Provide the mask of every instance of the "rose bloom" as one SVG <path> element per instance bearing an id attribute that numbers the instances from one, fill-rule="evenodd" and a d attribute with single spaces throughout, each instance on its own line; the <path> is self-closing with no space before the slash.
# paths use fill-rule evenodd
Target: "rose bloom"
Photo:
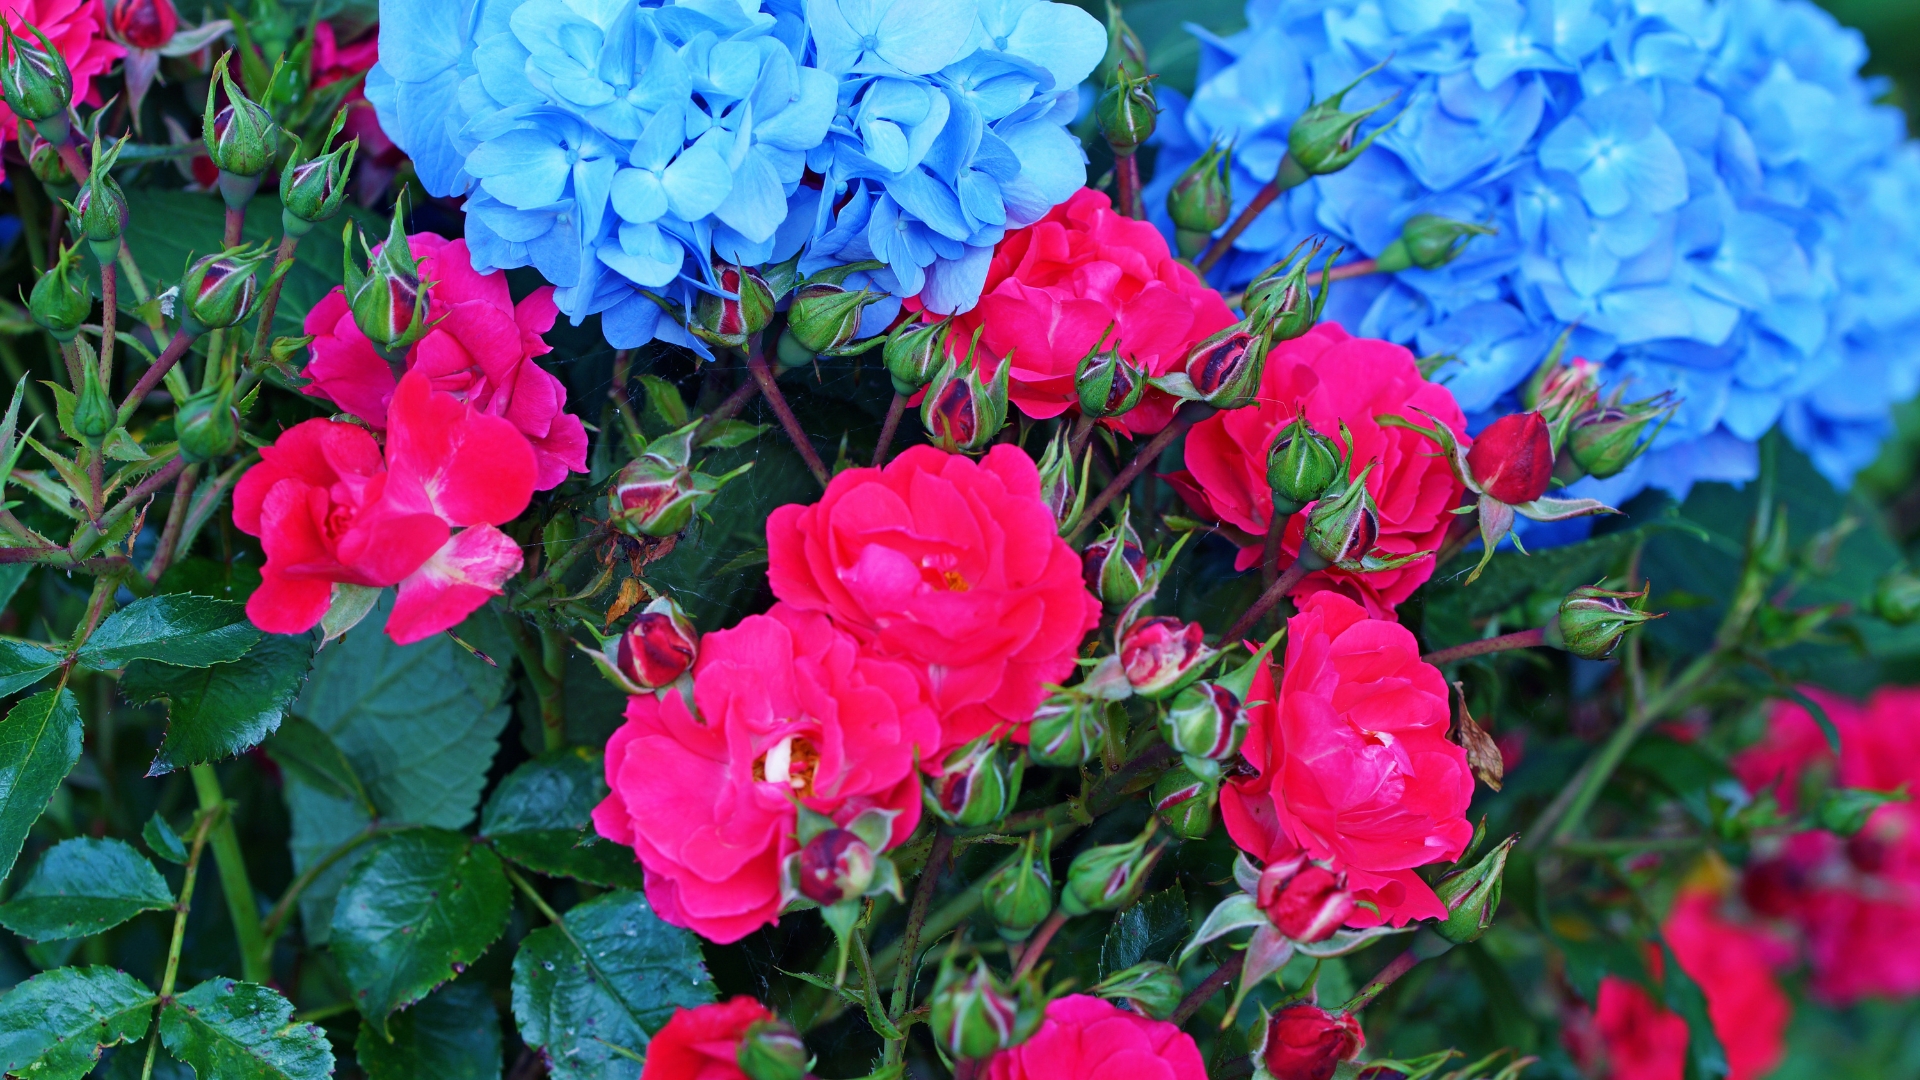
<path id="1" fill-rule="evenodd" d="M 432 282 L 425 319 L 434 327 L 407 353 L 407 369 L 425 372 L 435 389 L 456 395 L 484 413 L 505 418 L 531 442 L 538 467 L 536 491 L 555 487 L 571 472 L 585 472 L 587 441 L 581 419 L 564 411 L 566 391 L 562 382 L 533 361 L 552 350 L 541 338 L 558 317 L 551 286 L 542 286 L 514 305 L 504 272 L 474 272 L 464 240 L 449 241 L 429 232 L 408 237 L 423 282 Z M 392 371 L 357 327 L 341 287 L 334 288 L 308 313 L 303 328 L 312 335 L 305 393 L 327 399 L 381 431 L 395 384 Z"/>
<path id="2" fill-rule="evenodd" d="M 1101 605 L 1084 587 L 1078 555 L 1058 536 L 1052 513 L 1041 498 L 1038 468 L 1014 445 L 996 445 L 979 461 L 926 446 L 911 447 L 882 469 L 855 468 L 836 475 L 818 503 L 777 507 L 768 521 L 769 579 L 775 596 L 796 608 L 822 612 L 880 652 L 909 662 L 927 682 L 943 726 L 942 750 L 992 731 L 1008 730 L 1020 743 L 1048 685 L 1067 682 L 1081 641 L 1099 622 Z"/>
<path id="3" fill-rule="evenodd" d="M 320 419 L 306 421 L 284 432 L 235 486 L 233 515 L 236 527 L 261 539 L 266 558 L 260 586 L 248 600 L 248 615 L 257 627 L 274 633 L 303 633 L 319 623 L 331 605 L 335 584 L 400 588 L 385 629 L 403 645 L 451 628 L 501 590 L 502 583 L 523 566 L 519 546 L 494 526 L 515 519 L 531 502 L 534 458 L 525 438 L 504 420 L 477 412 L 454 396 L 432 390 L 424 375 L 409 373 L 394 392 L 384 450 L 358 425 Z"/>
<path id="4" fill-rule="evenodd" d="M 1364 1034 L 1356 1018 L 1348 1013 L 1332 1013 L 1314 1004 L 1304 1002 L 1286 1006 L 1272 1015 L 1265 1033 L 1265 1044 L 1260 1053 L 1262 1063 L 1272 1080 L 1330 1080 L 1342 1062 L 1354 1059 L 1365 1045 Z"/>
<path id="5" fill-rule="evenodd" d="M 914 765 L 939 739 L 939 726 L 909 665 L 879 657 L 821 615 L 778 604 L 769 612 L 703 637 L 693 673 L 693 709 L 676 690 L 630 698 L 625 723 L 608 742 L 604 766 L 610 793 L 592 814 L 599 835 L 633 848 L 645 869 L 646 895 L 661 918 L 726 944 L 776 920 L 782 905 L 779 868 L 797 848 L 795 799 L 844 825 L 865 809 L 895 810 L 889 846 L 903 841 L 918 824 L 922 801 Z"/>
<path id="6" fill-rule="evenodd" d="M 100 96 L 93 86 L 93 78 L 106 73 L 115 60 L 126 54 L 124 48 L 105 37 L 106 10 L 101 0 L 0 0 L 0 15 L 21 39 L 39 48 L 39 40 L 24 28 L 29 24 L 40 31 L 63 57 L 71 73 L 76 101 L 100 105 Z M 0 146 L 17 136 L 18 118 L 0 102 Z"/>
<path id="7" fill-rule="evenodd" d="M 1031 226 L 1009 233 L 995 249 L 978 306 L 954 318 L 948 349 L 963 357 L 977 328 L 984 328 L 979 347 L 989 357 L 1011 357 L 1009 399 L 1026 415 L 1037 420 L 1058 416 L 1078 403 L 1074 376 L 1080 361 L 1102 341 L 1154 377 L 1176 371 L 1191 346 L 1236 321 L 1223 299 L 1171 253 L 1162 234 L 1151 224 L 1114 212 L 1107 195 L 1083 188 Z M 1150 387 L 1138 406 L 1116 420 L 1128 431 L 1149 435 L 1167 426 L 1177 402 L 1166 393 Z"/>
<path id="8" fill-rule="evenodd" d="M 1604 1056 L 1606 1080 L 1683 1080 L 1685 1057 L 1690 1036 L 1684 1019 L 1658 1004 L 1640 984 L 1617 976 L 1606 976 L 1600 983 L 1596 1008 L 1592 1018 L 1596 1047 Z"/>
<path id="9" fill-rule="evenodd" d="M 680 1009 L 651 1037 L 639 1080 L 747 1080 L 737 1061 L 738 1047 L 750 1027 L 759 1022 L 773 1020 L 775 1015 L 752 997 L 737 996 L 725 1002 Z"/>
<path id="10" fill-rule="evenodd" d="M 1396 622 L 1370 618 L 1358 604 L 1333 591 L 1308 596 L 1288 623 L 1286 664 L 1277 688 L 1269 664 L 1258 672 L 1248 695 L 1250 728 L 1242 753 L 1259 775 L 1230 781 L 1220 794 L 1223 819 L 1235 844 L 1268 865 L 1305 853 L 1345 871 L 1354 897 L 1380 909 L 1354 908 L 1348 925 L 1406 924 L 1417 919 L 1445 917 L 1446 907 L 1412 868 L 1458 858 L 1474 831 L 1464 815 L 1474 789 L 1464 750 L 1447 739 L 1450 718 L 1447 686 L 1438 669 L 1423 662 L 1412 634 Z"/>
<path id="11" fill-rule="evenodd" d="M 1351 337 L 1335 323 L 1323 323 L 1302 337 L 1279 344 L 1268 355 L 1255 405 L 1220 413 L 1193 427 L 1184 443 L 1187 471 L 1172 478 L 1182 494 L 1201 514 L 1236 527 L 1253 538 L 1241 549 L 1236 566 L 1243 571 L 1258 564 L 1272 509 L 1272 490 L 1267 478 L 1268 452 L 1280 432 L 1302 411 L 1314 430 L 1338 442 L 1343 421 L 1353 434 L 1352 474 L 1378 461 L 1366 484 L 1379 509 L 1378 548 L 1393 555 L 1439 548 L 1465 488 L 1435 443 L 1414 431 L 1380 424 L 1377 418 L 1394 414 L 1424 426 L 1433 423 L 1419 409 L 1441 420 L 1466 444 L 1465 418 L 1448 389 L 1423 379 L 1409 350 L 1384 341 Z M 1332 588 L 1363 603 L 1375 616 L 1387 616 L 1433 574 L 1435 560 L 1427 557 L 1393 570 L 1361 574 L 1333 568 L 1309 574 L 1294 593 L 1301 596 Z M 1307 513 L 1293 514 L 1282 541 L 1288 561 L 1300 551 Z"/>
<path id="12" fill-rule="evenodd" d="M 1841 1004 L 1876 995 L 1905 996 L 1920 993 L 1920 812 L 1910 801 L 1877 808 L 1860 834 L 1844 839 L 1819 830 L 1792 836 L 1747 872 L 1742 889 L 1750 905 L 1762 914 L 1790 920 L 1805 939 L 1816 994 Z M 1802 775 L 1809 767 L 1830 771 L 1834 784 L 1879 791 L 1920 790 L 1920 746 L 1913 738 L 1913 717 L 1920 712 L 1920 688 L 1883 687 L 1865 705 L 1812 688 L 1801 689 L 1821 704 L 1841 734 L 1842 754 L 1837 764 L 1812 717 L 1798 704 L 1775 702 L 1766 738 L 1734 758 L 1735 773 L 1755 793 L 1771 789 L 1784 806 L 1793 807 Z"/>
<path id="13" fill-rule="evenodd" d="M 1174 1025 L 1119 1008 L 1100 998 L 1075 994 L 1050 1001 L 1042 1025 L 1030 1039 L 987 1059 L 986 1080 L 1206 1080 L 1205 1065 L 1193 1038 Z"/>

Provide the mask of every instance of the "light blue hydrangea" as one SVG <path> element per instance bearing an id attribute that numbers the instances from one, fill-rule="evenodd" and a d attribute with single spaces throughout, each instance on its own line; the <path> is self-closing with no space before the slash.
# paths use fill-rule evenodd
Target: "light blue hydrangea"
<path id="1" fill-rule="evenodd" d="M 715 290 L 713 260 L 760 266 L 801 256 L 803 271 L 870 259 L 887 265 L 855 280 L 902 297 L 920 295 L 937 310 L 964 310 L 977 301 L 991 248 L 1006 230 L 1035 220 L 1082 185 L 1085 156 L 1068 132 L 1076 87 L 1104 55 L 1105 33 L 1091 15 L 1065 4 L 1024 0 L 387 0 L 382 10 L 381 59 L 366 84 L 384 127 L 413 158 L 423 185 L 434 195 L 465 195 L 468 244 L 480 268 L 533 266 L 555 285 L 558 306 L 575 320 L 600 312 L 608 341 L 625 348 L 658 338 L 708 352 L 665 312 L 689 310 L 699 290 Z M 891 318 L 898 302 L 868 311 L 877 326 Z"/>
<path id="2" fill-rule="evenodd" d="M 1351 168 L 1292 190 L 1254 223 L 1212 275 L 1217 285 L 1234 289 L 1310 233 L 1332 233 L 1358 257 L 1380 254 L 1410 215 L 1425 212 L 1496 225 L 1447 268 L 1359 278 L 1336 286 L 1328 312 L 1354 331 L 1457 357 L 1436 374 L 1481 419 L 1516 406 L 1514 394 L 1564 329 L 1574 325 L 1573 352 L 1599 362 L 1636 397 L 1671 389 L 1685 401 L 1648 456 L 1611 481 L 1584 481 L 1571 492 L 1618 501 L 1651 484 L 1682 494 L 1698 479 L 1746 480 L 1758 467 L 1754 442 L 1777 422 L 1836 484 L 1870 461 L 1889 426 L 1888 407 L 1920 390 L 1920 162 L 1897 109 L 1874 104 L 1883 87 L 1856 74 L 1866 52 L 1859 36 L 1804 0 L 1251 0 L 1248 30 L 1224 40 L 1202 32 L 1200 80 L 1190 101 L 1165 93 L 1156 181 L 1146 194 L 1157 214 L 1170 181 L 1213 140 L 1233 143 L 1235 201 L 1243 206 L 1276 170 L 1294 116 L 1383 60 L 1386 65 L 1349 96 L 1348 109 L 1398 96 L 1368 127 L 1399 118 Z"/>

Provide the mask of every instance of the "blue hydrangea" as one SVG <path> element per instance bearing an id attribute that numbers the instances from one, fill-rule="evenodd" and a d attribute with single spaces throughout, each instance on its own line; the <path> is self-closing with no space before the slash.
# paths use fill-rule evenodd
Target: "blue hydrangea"
<path id="1" fill-rule="evenodd" d="M 480 268 L 533 266 L 556 285 L 557 304 L 575 321 L 598 312 L 608 341 L 625 348 L 657 338 L 708 351 L 665 312 L 689 310 L 699 291 L 716 289 L 713 260 L 760 266 L 801 256 L 803 271 L 870 259 L 886 267 L 856 278 L 900 297 L 922 295 L 937 310 L 966 310 L 978 299 L 991 249 L 1005 231 L 1034 221 L 1082 185 L 1085 155 L 1069 133 L 1076 89 L 1105 52 L 1105 33 L 1090 15 L 1066 4 L 1024 0 L 387 0 L 382 10 L 381 59 L 366 84 L 384 127 L 411 157 L 429 193 L 466 196 L 468 243 Z M 868 311 L 876 326 L 891 318 L 898 302 Z"/>
<path id="2" fill-rule="evenodd" d="M 1685 401 L 1648 456 L 1611 481 L 1585 480 L 1571 492 L 1618 501 L 1651 484 L 1682 495 L 1698 479 L 1746 480 L 1757 471 L 1756 439 L 1777 423 L 1838 484 L 1870 460 L 1889 426 L 1888 407 L 1920 390 L 1920 255 L 1920 162 L 1897 110 L 1874 103 L 1883 87 L 1856 74 L 1866 52 L 1859 36 L 1805 0 L 1252 0 L 1244 33 L 1202 37 L 1200 78 L 1191 101 L 1166 93 L 1156 178 L 1146 194 L 1158 213 L 1167 186 L 1212 140 L 1234 143 L 1234 197 L 1242 206 L 1276 171 L 1293 117 L 1378 62 L 1386 63 L 1348 98 L 1348 109 L 1398 96 L 1369 126 L 1393 125 L 1351 168 L 1292 190 L 1256 221 L 1212 274 L 1217 285 L 1235 289 L 1310 233 L 1332 233 L 1357 257 L 1379 255 L 1411 214 L 1426 212 L 1496 225 L 1499 235 L 1474 239 L 1454 265 L 1339 283 L 1327 312 L 1356 332 L 1455 357 L 1436 373 L 1481 420 L 1516 406 L 1515 393 L 1563 330 L 1573 325 L 1573 347 L 1639 396 L 1671 389 Z"/>

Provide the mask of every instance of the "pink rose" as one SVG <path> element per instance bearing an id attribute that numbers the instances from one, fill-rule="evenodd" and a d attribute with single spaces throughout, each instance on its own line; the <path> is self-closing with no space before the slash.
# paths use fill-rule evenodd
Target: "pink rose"
<path id="1" fill-rule="evenodd" d="M 1020 742 L 1048 684 L 1068 680 L 1081 639 L 1099 623 L 1100 603 L 1084 588 L 1078 556 L 1057 534 L 1052 513 L 1041 498 L 1038 470 L 1014 445 L 994 446 L 979 462 L 922 445 L 910 448 L 882 469 L 856 468 L 837 474 L 818 503 L 777 507 L 768 521 L 769 577 L 774 595 L 797 608 L 825 613 L 880 652 L 909 662 L 926 680 L 943 725 L 942 750 L 992 731 L 1009 729 Z"/>
<path id="2" fill-rule="evenodd" d="M 1308 596 L 1288 625 L 1285 670 L 1276 689 L 1269 664 L 1261 668 L 1248 695 L 1251 726 L 1242 752 L 1259 775 L 1232 781 L 1221 791 L 1222 816 L 1235 843 L 1266 864 L 1278 863 L 1303 853 L 1345 872 L 1354 899 L 1374 903 L 1379 913 L 1356 907 L 1348 924 L 1364 926 L 1446 916 L 1445 906 L 1412 868 L 1458 858 L 1474 831 L 1465 814 L 1474 787 L 1463 750 L 1446 738 L 1450 722 L 1448 690 L 1439 670 L 1423 662 L 1412 634 L 1397 623 L 1368 617 L 1360 605 L 1333 591 Z"/>
<path id="3" fill-rule="evenodd" d="M 963 356 L 977 327 L 985 327 L 980 346 L 988 357 L 1011 357 L 1009 398 L 1029 418 L 1057 417 L 1078 402 L 1074 378 L 1078 363 L 1107 335 L 1107 345 L 1157 377 L 1175 371 L 1193 345 L 1236 321 L 1222 298 L 1168 250 L 1165 238 L 1150 224 L 1113 212 L 1107 195 L 1083 188 L 1032 226 L 1009 233 L 994 250 L 980 304 L 955 318 L 949 345 L 955 356 Z M 1151 434 L 1166 426 L 1176 403 L 1168 394 L 1150 387 L 1139 404 L 1116 421 L 1132 433 Z"/>
<path id="4" fill-rule="evenodd" d="M 38 29 L 61 55 L 71 72 L 76 101 L 99 105 L 101 99 L 93 86 L 93 79 L 106 73 L 127 50 L 104 36 L 106 13 L 102 0 L 0 0 L 0 15 L 22 40 L 39 47 L 39 40 L 23 28 L 28 25 Z M 16 136 L 18 118 L 0 102 L 0 147 Z"/>
<path id="5" fill-rule="evenodd" d="M 1243 571 L 1258 564 L 1272 509 L 1272 490 L 1267 478 L 1268 451 L 1281 431 L 1302 411 L 1316 432 L 1338 440 L 1343 421 L 1353 435 L 1352 474 L 1377 461 L 1366 485 L 1378 506 L 1380 527 L 1376 547 L 1394 555 L 1439 548 L 1465 488 L 1432 441 L 1414 431 L 1381 425 L 1377 418 L 1394 414 L 1423 425 L 1431 423 L 1418 409 L 1440 419 L 1466 442 L 1464 416 L 1448 390 L 1421 377 L 1409 350 L 1384 341 L 1351 337 L 1335 323 L 1323 323 L 1302 337 L 1277 345 L 1268 356 L 1256 405 L 1217 414 L 1195 426 L 1185 439 L 1187 472 L 1173 478 L 1181 493 L 1201 513 L 1231 525 L 1254 538 L 1242 547 L 1236 566 Z M 1310 574 L 1296 590 L 1296 597 L 1332 588 L 1363 603 L 1375 616 L 1387 616 L 1432 575 L 1434 559 L 1424 558 L 1397 569 L 1362 574 L 1331 568 Z M 1282 542 L 1288 559 L 1299 554 L 1307 514 L 1293 514 Z"/>
<path id="6" fill-rule="evenodd" d="M 425 372 L 435 389 L 457 396 L 481 412 L 506 419 L 531 442 L 538 468 L 536 491 L 558 486 L 569 471 L 585 472 L 587 441 L 581 419 L 564 411 L 566 392 L 562 382 L 533 361 L 552 350 L 539 336 L 550 330 L 558 314 L 550 287 L 541 287 L 513 305 L 504 272 L 481 274 L 473 270 L 464 240 L 448 241 L 432 233 L 417 233 L 408 238 L 423 282 L 434 282 L 428 296 L 430 331 L 408 351 L 407 370 Z M 357 328 L 342 289 L 336 287 L 308 313 L 303 328 L 312 335 L 305 393 L 329 399 L 376 430 L 384 429 L 395 382 L 392 370 Z"/>
<path id="7" fill-rule="evenodd" d="M 248 600 L 248 616 L 261 630 L 301 634 L 319 623 L 329 609 L 335 584 L 400 588 L 385 629 L 396 642 L 406 644 L 450 628 L 501 591 L 500 585 L 522 567 L 520 547 L 494 526 L 515 519 L 531 501 L 534 463 L 525 439 L 507 422 L 481 413 L 449 394 L 433 391 L 424 376 L 410 373 L 393 393 L 385 451 L 358 425 L 315 419 L 288 429 L 241 478 L 234 492 L 234 525 L 261 540 L 266 556 L 261 585 Z"/>
<path id="8" fill-rule="evenodd" d="M 1157 1021 L 1087 995 L 1069 995 L 1049 1002 L 1043 1023 L 1031 1038 L 988 1059 L 985 1072 L 987 1080 L 1206 1080 L 1205 1065 L 1193 1038 L 1172 1023 Z"/>
<path id="9" fill-rule="evenodd" d="M 1657 1003 L 1640 984 L 1617 976 L 1607 976 L 1601 981 L 1592 1022 L 1597 1050 L 1603 1054 L 1606 1080 L 1682 1080 L 1689 1035 L 1685 1020 Z"/>
<path id="10" fill-rule="evenodd" d="M 692 1009 L 680 1008 L 654 1035 L 646 1047 L 646 1056 L 639 1080 L 748 1080 L 737 1059 L 740 1044 L 755 1024 L 775 1020 L 775 1015 L 757 1000 L 744 996 L 737 996 L 725 1002 L 703 1005 Z"/>
<path id="11" fill-rule="evenodd" d="M 914 762 L 938 741 L 940 728 L 914 672 L 904 664 L 877 656 L 823 616 L 777 604 L 771 611 L 702 638 L 693 676 L 693 710 L 677 690 L 630 698 L 625 723 L 608 742 L 604 769 L 611 792 L 593 813 L 599 835 L 633 848 L 645 869 L 647 896 L 661 917 L 719 943 L 730 943 L 777 919 L 781 906 L 781 861 L 797 850 L 795 799 L 844 825 L 867 808 L 896 811 L 888 847 L 903 841 L 917 825 L 922 804 Z"/>

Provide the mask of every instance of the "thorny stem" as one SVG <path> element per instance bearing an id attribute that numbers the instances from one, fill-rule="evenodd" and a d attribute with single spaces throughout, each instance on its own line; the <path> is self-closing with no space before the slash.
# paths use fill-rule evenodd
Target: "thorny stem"
<path id="1" fill-rule="evenodd" d="M 937 834 L 914 895 L 900 943 L 898 964 L 888 1016 L 896 1025 L 908 1008 L 920 939 L 931 900 L 952 850 L 953 836 L 942 830 Z M 894 1065 L 904 1061 L 906 1043 L 904 1039 L 886 1041 L 885 1064 Z"/>
<path id="2" fill-rule="evenodd" d="M 1222 235 L 1213 241 L 1196 265 L 1201 274 L 1205 274 L 1229 251 L 1236 240 L 1281 193 L 1303 183 L 1310 178 L 1294 161 L 1289 154 L 1283 157 L 1274 178 L 1262 187 Z"/>
<path id="3" fill-rule="evenodd" d="M 271 277 L 272 282 L 261 302 L 254 340 L 247 364 L 249 368 L 259 364 L 267 354 L 272 338 L 272 325 L 279 297 L 286 278 L 283 268 L 293 260 L 300 237 L 287 233 L 280 243 Z"/>
<path id="4" fill-rule="evenodd" d="M 99 373 L 104 385 L 111 387 L 112 363 L 116 340 L 115 336 L 117 308 L 117 279 L 116 268 L 112 262 L 102 262 L 100 268 L 103 311 L 102 316 L 102 333 L 99 354 Z"/>
<path id="5" fill-rule="evenodd" d="M 1438 666 L 1464 659 L 1504 651 L 1545 646 L 1545 628 L 1535 628 L 1478 640 L 1429 653 L 1422 657 L 1423 662 Z"/>
<path id="6" fill-rule="evenodd" d="M 824 488 L 830 483 L 831 476 L 785 399 L 763 353 L 756 334 L 750 346 L 747 360 L 749 372 L 778 419 L 793 445 L 819 484 Z"/>
<path id="7" fill-rule="evenodd" d="M 897 392 L 893 396 L 883 424 L 872 462 L 874 469 L 885 465 L 887 455 L 908 402 L 908 396 Z"/>
<path id="8" fill-rule="evenodd" d="M 124 425 L 130 418 L 149 392 L 159 385 L 166 374 L 192 346 L 198 335 L 191 332 L 183 326 L 175 332 L 165 348 L 130 391 L 120 406 L 117 423 Z"/>
<path id="9" fill-rule="evenodd" d="M 1373 1001 L 1377 996 L 1416 966 L 1424 957 L 1418 947 L 1410 947 L 1385 966 L 1342 1007 L 1342 1011 L 1349 1013 L 1357 1012 Z"/>
<path id="10" fill-rule="evenodd" d="M 1143 219 L 1145 215 L 1140 202 L 1140 174 L 1137 156 L 1131 153 L 1117 158 L 1114 165 L 1117 195 L 1116 201 L 1119 211 L 1130 218 Z"/>
<path id="11" fill-rule="evenodd" d="M 1174 1025 L 1182 1025 L 1203 1007 L 1211 998 L 1228 985 L 1238 976 L 1244 965 L 1245 953 L 1240 951 L 1228 959 L 1185 996 L 1168 1019 Z"/>
<path id="12" fill-rule="evenodd" d="M 749 377 L 702 420 L 694 435 L 694 445 L 699 446 L 716 425 L 734 416 L 761 391 L 758 381 Z"/>
<path id="13" fill-rule="evenodd" d="M 1026 945 L 1012 974 L 1012 978 L 1016 981 L 1033 969 L 1043 954 L 1051 939 L 1067 921 L 1069 917 L 1064 911 L 1056 910 L 1042 925 Z"/>
<path id="14" fill-rule="evenodd" d="M 1148 468 L 1155 463 L 1166 449 L 1196 423 L 1213 412 L 1211 408 L 1196 402 L 1190 402 L 1180 408 L 1170 423 L 1133 457 L 1127 466 L 1090 502 L 1074 525 L 1065 535 L 1070 542 L 1101 516 L 1104 510 Z"/>
<path id="15" fill-rule="evenodd" d="M 223 247 L 232 248 L 239 245 L 243 231 L 245 216 L 245 209 L 228 206 L 225 211 L 223 238 Z"/>
<path id="16" fill-rule="evenodd" d="M 175 918 L 156 1008 L 162 1008 L 171 997 L 176 983 L 188 917 L 199 866 L 208 837 L 209 829 L 217 818 L 224 818 L 224 807 L 203 812 L 196 826 L 179 896 L 174 905 Z M 156 1022 L 150 1039 L 142 1071 L 142 1080 L 151 1080 L 160 1028 Z"/>
<path id="17" fill-rule="evenodd" d="M 1222 636 L 1222 642 L 1229 644 L 1240 640 L 1309 573 L 1314 569 L 1309 558 L 1296 558 Z"/>
<path id="18" fill-rule="evenodd" d="M 1069 471 L 1077 475 L 1077 471 L 1086 447 L 1098 423 L 1097 418 L 1077 414 L 1070 432 L 1068 447 Z"/>
<path id="19" fill-rule="evenodd" d="M 174 492 L 162 533 L 153 556 L 145 573 L 148 581 L 157 582 L 172 562 L 183 526 L 199 477 L 200 465 L 191 463 L 181 473 Z"/>
<path id="20" fill-rule="evenodd" d="M 219 819 L 212 829 L 211 842 L 222 885 L 241 954 L 243 977 L 246 981 L 264 985 L 271 981 L 268 950 L 265 943 L 258 906 L 231 817 L 225 812 L 226 800 L 212 765 L 193 765 L 190 772 L 203 812 L 218 815 Z"/>
<path id="21" fill-rule="evenodd" d="M 101 516 L 97 524 L 83 525 L 65 549 L 53 548 L 35 553 L 16 561 L 45 561 L 58 566 L 61 561 L 56 557 L 64 552 L 68 563 L 85 559 L 78 553 L 90 550 L 93 543 L 111 530 L 120 520 L 168 483 L 174 482 L 187 465 L 183 458 L 176 457 L 166 465 L 137 484 L 111 509 Z M 24 550 L 34 553 L 34 549 L 5 549 L 6 551 Z M 0 552 L 0 561 L 6 561 L 4 554 Z M 36 554 L 55 558 L 36 558 Z"/>

